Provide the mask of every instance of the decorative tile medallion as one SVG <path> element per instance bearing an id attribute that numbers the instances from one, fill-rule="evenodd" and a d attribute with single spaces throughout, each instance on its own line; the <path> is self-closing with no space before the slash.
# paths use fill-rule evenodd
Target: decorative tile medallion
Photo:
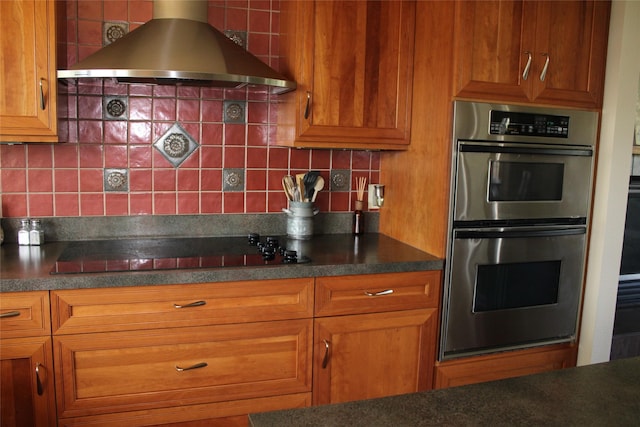
<path id="1" fill-rule="evenodd" d="M 223 191 L 244 191 L 244 178 L 245 172 L 243 168 L 227 168 L 223 170 Z"/>
<path id="2" fill-rule="evenodd" d="M 129 24 L 126 22 L 103 22 L 103 46 L 106 46 L 121 38 L 129 32 Z"/>
<path id="3" fill-rule="evenodd" d="M 350 170 L 330 170 L 330 191 L 350 191 Z"/>
<path id="4" fill-rule="evenodd" d="M 246 123 L 246 101 L 227 100 L 223 102 L 224 113 L 224 117 L 223 119 L 225 123 L 239 123 L 243 124 Z"/>
<path id="5" fill-rule="evenodd" d="M 178 167 L 189 155 L 199 147 L 198 143 L 181 127 L 179 123 L 175 123 L 169 130 L 154 143 L 155 148 L 160 151 L 163 155 L 174 167 Z"/>
<path id="6" fill-rule="evenodd" d="M 124 192 L 128 191 L 128 169 L 104 169 L 104 192 Z"/>
<path id="7" fill-rule="evenodd" d="M 247 32 L 245 31 L 225 30 L 224 33 L 227 37 L 233 41 L 233 42 L 242 47 L 246 50 Z"/>
<path id="8" fill-rule="evenodd" d="M 103 99 L 103 118 L 106 120 L 126 120 L 128 117 L 128 102 L 127 98 L 119 97 L 108 96 Z"/>

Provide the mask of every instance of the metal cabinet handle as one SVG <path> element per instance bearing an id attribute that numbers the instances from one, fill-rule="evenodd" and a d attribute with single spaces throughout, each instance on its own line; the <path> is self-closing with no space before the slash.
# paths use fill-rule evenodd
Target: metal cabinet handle
<path id="1" fill-rule="evenodd" d="M 176 365 L 175 370 L 176 368 L 176 371 L 180 372 L 197 369 L 203 368 L 208 366 L 209 365 L 205 362 L 201 362 L 191 366 L 183 368 L 179 366 Z"/>
<path id="2" fill-rule="evenodd" d="M 539 81 L 544 81 L 546 76 L 550 60 L 550 57 L 548 53 L 542 53 L 542 56 L 545 56 L 546 58 L 545 64 L 539 78 L 541 80 Z"/>
<path id="3" fill-rule="evenodd" d="M 372 292 L 364 291 L 364 294 L 371 297 L 378 296 L 388 295 L 393 293 L 394 292 L 393 289 L 389 289 L 385 290 L 377 292 Z"/>
<path id="4" fill-rule="evenodd" d="M 37 363 L 35 367 L 36 384 L 37 390 L 37 395 L 42 396 L 44 392 L 43 385 L 40 378 L 40 374 L 39 369 L 41 365 L 40 363 Z"/>
<path id="5" fill-rule="evenodd" d="M 43 83 L 44 79 L 42 78 L 41 77 L 39 81 L 40 97 L 40 106 L 41 110 L 45 110 L 46 107 L 45 102 L 45 98 L 44 94 Z"/>
<path id="6" fill-rule="evenodd" d="M 308 119 L 310 112 L 310 107 L 311 93 L 308 91 L 306 92 L 307 96 L 307 100 L 305 109 L 304 114 L 304 118 L 307 119 Z"/>
<path id="7" fill-rule="evenodd" d="M 17 311 L 10 311 L 12 312 L 7 312 L 0 314 L 0 319 L 15 317 L 19 316 L 21 312 Z"/>
<path id="8" fill-rule="evenodd" d="M 523 80 L 527 80 L 531 65 L 532 61 L 532 55 L 530 51 L 526 51 L 522 54 L 524 54 L 528 55 L 528 59 L 523 71 L 522 76 Z"/>
<path id="9" fill-rule="evenodd" d="M 201 306 L 206 305 L 206 301 L 200 300 L 201 301 L 197 301 L 187 304 L 183 305 L 175 304 L 174 302 L 174 308 L 179 309 L 183 308 L 187 308 Z"/>
<path id="10" fill-rule="evenodd" d="M 325 346 L 325 352 L 322 363 L 322 369 L 325 369 L 329 361 L 330 347 L 330 343 L 326 340 L 323 339 L 323 342 Z"/>

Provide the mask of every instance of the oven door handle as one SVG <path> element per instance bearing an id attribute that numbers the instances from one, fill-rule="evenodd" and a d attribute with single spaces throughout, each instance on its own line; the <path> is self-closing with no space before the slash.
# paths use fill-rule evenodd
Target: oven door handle
<path id="1" fill-rule="evenodd" d="M 543 155 L 576 156 L 589 157 L 593 157 L 593 150 L 589 148 L 553 148 L 531 147 L 522 147 L 502 146 L 466 143 L 461 143 L 459 147 L 459 152 L 490 153 L 520 154 Z"/>
<path id="2" fill-rule="evenodd" d="M 532 229 L 522 230 L 454 230 L 454 239 L 477 239 L 481 238 L 486 239 L 509 238 L 547 237 L 574 235 L 586 234 L 586 227 L 573 227 L 571 228 L 560 228 L 533 230 Z"/>

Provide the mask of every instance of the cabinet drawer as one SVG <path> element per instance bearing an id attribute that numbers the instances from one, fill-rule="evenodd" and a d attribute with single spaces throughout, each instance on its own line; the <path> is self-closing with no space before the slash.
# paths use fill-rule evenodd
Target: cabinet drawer
<path id="1" fill-rule="evenodd" d="M 311 393 L 298 393 L 298 394 L 251 399 L 245 399 L 237 401 L 211 403 L 199 405 L 171 407 L 149 410 L 114 413 L 93 416 L 59 419 L 58 427 L 110 427 L 115 426 L 138 427 L 148 426 L 197 427 L 249 427 L 248 414 L 253 413 L 307 407 L 311 405 Z"/>
<path id="2" fill-rule="evenodd" d="M 0 336 L 3 338 L 9 338 L 50 335 L 51 331 L 50 314 L 49 295 L 48 291 L 34 291 L 32 292 L 22 292 L 0 293 Z"/>
<path id="3" fill-rule="evenodd" d="M 54 336 L 54 350 L 58 404 L 58 416 L 62 418 L 227 401 L 307 392 L 311 391 L 311 355 L 312 319 L 296 320 L 143 331 L 115 332 Z"/>
<path id="4" fill-rule="evenodd" d="M 434 308 L 438 307 L 441 282 L 441 271 L 422 271 L 416 272 L 364 275 L 357 275 L 316 278 L 316 287 L 315 315 L 320 317 L 325 316 L 392 311 L 422 308 Z"/>
<path id="5" fill-rule="evenodd" d="M 311 317 L 313 312 L 313 279 L 289 279 L 283 280 L 248 281 L 183 285 L 151 286 L 93 289 L 63 290 L 52 292 L 52 315 L 54 334 L 63 334 L 193 326 L 272 320 L 278 320 Z"/>

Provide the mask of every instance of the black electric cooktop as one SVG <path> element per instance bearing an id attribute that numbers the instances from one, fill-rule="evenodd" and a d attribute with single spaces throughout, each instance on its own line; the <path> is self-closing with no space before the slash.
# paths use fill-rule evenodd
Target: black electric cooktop
<path id="1" fill-rule="evenodd" d="M 308 257 L 298 255 L 295 251 L 286 249 L 287 238 L 272 236 L 262 238 L 257 234 L 251 233 L 249 237 L 181 238 L 161 238 L 85 241 L 70 242 L 63 251 L 52 269 L 50 274 L 63 274 L 171 270 L 252 266 L 262 266 L 307 263 L 311 261 Z"/>

